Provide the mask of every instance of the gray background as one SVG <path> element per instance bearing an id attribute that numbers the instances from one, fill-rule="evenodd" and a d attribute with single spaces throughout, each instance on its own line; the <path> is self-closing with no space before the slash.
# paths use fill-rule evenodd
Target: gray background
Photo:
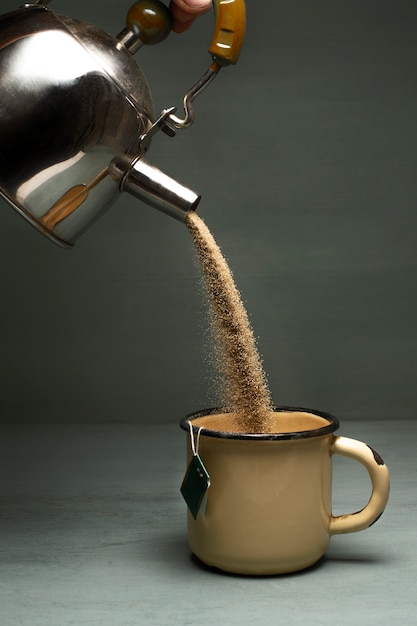
<path id="1" fill-rule="evenodd" d="M 275 402 L 327 409 L 342 418 L 409 419 L 416 418 L 416 209 L 417 201 L 416 108 L 417 6 L 412 0 L 279 0 L 248 0 L 248 33 L 239 66 L 225 70 L 197 103 L 196 126 L 171 140 L 162 135 L 155 139 L 149 158 L 204 195 L 199 213 L 205 218 L 228 259 L 251 316 Z M 69 251 L 61 251 L 39 235 L 1 200 L 1 334 L 0 419 L 4 422 L 175 422 L 184 414 L 215 402 L 205 357 L 205 318 L 191 241 L 184 226 L 125 195 L 113 209 Z M 213 15 L 206 15 L 187 33 L 136 54 L 153 89 L 156 110 L 181 103 L 182 95 L 208 66 L 207 50 L 213 29 Z M 121 0 L 54 1 L 51 6 L 56 12 L 92 21 L 115 34 L 121 30 L 129 3 Z M 18 2 L 2 1 L 2 12 L 18 7 Z"/>

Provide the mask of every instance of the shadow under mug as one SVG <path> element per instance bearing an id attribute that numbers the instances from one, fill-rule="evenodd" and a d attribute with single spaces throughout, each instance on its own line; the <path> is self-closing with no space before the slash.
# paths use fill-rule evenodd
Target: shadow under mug
<path id="1" fill-rule="evenodd" d="M 273 411 L 277 427 L 277 434 L 255 434 L 239 432 L 235 416 L 220 409 L 210 409 L 189 415 L 181 420 L 180 427 L 188 432 L 188 464 L 197 452 L 211 478 L 204 510 L 200 510 L 196 518 L 188 511 L 188 542 L 193 553 L 204 563 L 228 572 L 252 575 L 267 575 L 293 572 L 313 565 L 325 554 L 330 537 L 335 534 L 354 532 L 366 529 L 376 522 L 383 512 L 389 496 L 389 472 L 379 454 L 363 442 L 333 434 L 339 426 L 338 419 L 325 412 L 295 407 L 275 407 Z M 368 471 L 372 485 L 372 492 L 368 503 L 361 511 L 333 517 L 331 502 L 332 474 L 332 457 L 335 453 L 359 461 Z"/>

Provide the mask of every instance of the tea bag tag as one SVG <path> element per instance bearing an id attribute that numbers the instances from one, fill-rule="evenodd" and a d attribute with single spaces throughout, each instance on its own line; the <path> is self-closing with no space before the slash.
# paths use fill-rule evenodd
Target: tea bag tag
<path id="1" fill-rule="evenodd" d="M 198 431 L 196 445 L 194 439 L 194 434 L 191 422 L 190 423 L 190 430 L 191 444 L 193 455 L 186 472 L 181 488 L 181 492 L 188 507 L 195 520 L 201 509 L 210 484 L 210 477 L 204 464 L 198 453 L 200 435 L 202 428 Z"/>

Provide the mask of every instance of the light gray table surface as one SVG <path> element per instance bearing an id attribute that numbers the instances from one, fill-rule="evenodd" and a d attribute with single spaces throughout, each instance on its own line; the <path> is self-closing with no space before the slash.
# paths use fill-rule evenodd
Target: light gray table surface
<path id="1" fill-rule="evenodd" d="M 191 556 L 186 541 L 186 508 L 179 491 L 185 468 L 185 434 L 175 425 L 4 425 L 0 427 L 0 496 L 0 622 L 1 626 L 134 625 L 169 626 L 235 624 L 380 625 L 417 625 L 417 572 L 416 489 L 417 467 L 414 455 L 417 427 L 414 421 L 382 422 L 346 422 L 338 433 L 367 441 L 381 454 L 391 471 L 391 497 L 381 521 L 365 532 L 332 537 L 326 557 L 313 568 L 297 574 L 257 578 L 221 574 L 197 563 Z M 370 483 L 362 466 L 346 459 L 334 458 L 334 514 L 352 511 L 365 505 Z"/>

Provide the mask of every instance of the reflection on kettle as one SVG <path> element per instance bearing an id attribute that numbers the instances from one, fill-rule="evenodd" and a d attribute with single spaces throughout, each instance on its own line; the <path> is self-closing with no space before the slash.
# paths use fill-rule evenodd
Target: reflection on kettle
<path id="1" fill-rule="evenodd" d="M 212 57 L 210 68 L 184 97 L 184 118 L 177 117 L 175 107 L 167 108 L 155 119 L 152 100 L 147 80 L 132 55 L 144 44 L 153 44 L 163 40 L 171 30 L 172 18 L 166 6 L 157 0 L 141 0 L 133 5 L 127 15 L 126 28 L 115 38 L 91 24 L 55 14 L 48 6 L 48 1 L 27 3 L 22 7 L 0 17 L 0 193 L 9 203 L 41 232 L 63 247 L 71 246 L 78 237 L 117 200 L 121 191 L 127 191 L 148 204 L 182 221 L 190 210 L 195 210 L 201 197 L 159 169 L 145 158 L 153 135 L 160 130 L 173 137 L 178 129 L 189 128 L 194 118 L 193 101 L 211 82 L 222 67 L 237 62 L 243 41 L 245 26 L 245 0 L 214 0 L 216 30 L 209 51 Z"/>

